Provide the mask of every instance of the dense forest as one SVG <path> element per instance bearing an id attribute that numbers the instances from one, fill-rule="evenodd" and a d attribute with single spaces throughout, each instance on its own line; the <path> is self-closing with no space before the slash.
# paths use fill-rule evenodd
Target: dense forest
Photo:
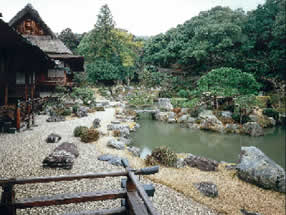
<path id="1" fill-rule="evenodd" d="M 116 28 L 110 9 L 105 4 L 100 10 L 97 21 L 92 30 L 82 35 L 73 33 L 69 28 L 62 31 L 59 36 L 72 51 L 85 57 L 86 67 L 86 77 L 76 77 L 82 81 L 112 83 L 123 80 L 126 84 L 132 81 L 140 81 L 147 85 L 160 85 L 169 87 L 168 91 L 176 93 L 183 87 L 191 89 L 200 77 L 215 69 L 226 68 L 232 68 L 236 71 L 251 74 L 261 85 L 264 91 L 267 87 L 267 79 L 285 79 L 286 61 L 286 36 L 285 32 L 286 26 L 285 11 L 286 5 L 285 0 L 266 0 L 265 5 L 260 5 L 254 10 L 246 13 L 241 9 L 233 10 L 227 7 L 218 6 L 210 10 L 201 12 L 196 16 L 182 24 L 163 33 L 149 38 L 135 36 L 125 30 Z M 178 71 L 179 75 L 173 76 L 168 73 L 158 72 L 162 68 L 167 68 Z"/>

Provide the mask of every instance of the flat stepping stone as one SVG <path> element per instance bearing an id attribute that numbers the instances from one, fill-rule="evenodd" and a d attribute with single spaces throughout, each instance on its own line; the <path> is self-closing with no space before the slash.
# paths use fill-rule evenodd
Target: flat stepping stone
<path id="1" fill-rule="evenodd" d="M 122 160 L 125 160 L 125 164 L 126 162 L 128 165 L 128 160 L 125 158 L 123 158 L 109 154 L 104 154 L 100 156 L 99 155 L 98 160 L 102 161 L 106 161 L 113 165 L 118 166 L 123 166 Z"/>

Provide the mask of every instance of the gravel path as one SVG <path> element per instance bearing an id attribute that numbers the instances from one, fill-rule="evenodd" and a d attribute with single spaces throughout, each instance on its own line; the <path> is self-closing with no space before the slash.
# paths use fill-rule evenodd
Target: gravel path
<path id="1" fill-rule="evenodd" d="M 100 118 L 102 121 L 100 130 L 106 133 L 106 126 L 110 121 L 114 119 L 114 108 L 109 108 L 102 112 L 98 112 L 91 114 L 87 117 L 79 119 L 74 119 L 63 122 L 51 123 L 46 122 L 47 116 L 39 116 L 35 119 L 38 126 L 31 130 L 15 134 L 0 134 L 0 178 L 10 178 L 12 177 L 23 178 L 45 176 L 84 174 L 89 172 L 112 171 L 120 169 L 120 167 L 113 166 L 105 162 L 98 161 L 97 158 L 100 154 L 96 149 L 96 144 L 89 144 L 81 143 L 78 138 L 73 137 L 73 131 L 75 127 L 80 125 L 91 126 L 92 122 L 95 118 Z M 16 186 L 16 198 L 18 199 L 64 193 L 85 192 L 120 189 L 120 178 L 104 178 L 106 179 L 85 180 L 69 182 L 62 182 L 43 184 L 21 185 Z M 204 206 L 197 203 L 172 189 L 160 184 L 155 184 L 156 189 L 155 196 L 151 199 L 161 215 L 173 215 L 190 214 L 195 215 L 206 215 L 216 214 Z M 42 161 L 56 146 L 66 141 L 75 143 L 79 149 L 80 155 L 76 160 L 72 170 L 62 170 L 58 169 L 42 168 Z M 68 212 L 84 211 L 92 209 L 107 208 L 116 207 L 120 206 L 120 200 L 84 203 L 31 209 L 19 210 L 17 214 L 30 214 L 34 215 L 38 214 L 53 215 Z M 50 133 L 56 133 L 62 136 L 61 142 L 56 144 L 48 144 L 44 141 Z M 152 183 L 144 178 L 144 182 Z M 103 142 L 107 138 L 102 138 Z"/>

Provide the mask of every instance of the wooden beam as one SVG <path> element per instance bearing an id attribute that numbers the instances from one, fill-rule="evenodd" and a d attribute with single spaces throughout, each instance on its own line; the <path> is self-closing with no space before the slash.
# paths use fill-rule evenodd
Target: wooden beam
<path id="1" fill-rule="evenodd" d="M 127 209 L 126 211 L 126 207 L 120 207 L 118 208 L 108 209 L 104 210 L 92 211 L 85 211 L 77 213 L 68 213 L 62 215 L 126 215 Z"/>
<path id="2" fill-rule="evenodd" d="M 142 200 L 137 193 L 138 192 L 127 192 L 127 199 L 130 215 L 148 215 L 148 213 L 143 201 Z"/>
<path id="3" fill-rule="evenodd" d="M 152 203 L 146 193 L 143 187 L 139 181 L 137 179 L 133 172 L 129 171 L 128 174 L 128 179 L 129 177 L 131 181 L 135 184 L 136 188 L 136 189 L 138 192 L 140 196 L 144 202 L 148 211 L 151 215 L 159 215 L 155 208 L 154 208 Z"/>
<path id="4" fill-rule="evenodd" d="M 39 207 L 68 204 L 75 203 L 87 202 L 92 201 L 100 201 L 113 199 L 124 198 L 126 197 L 126 191 L 122 190 L 118 190 L 120 191 L 111 191 L 93 192 L 89 192 L 70 194 L 62 194 L 51 196 L 46 196 L 27 199 L 16 201 L 14 205 L 17 209 L 21 209 Z"/>
<path id="5" fill-rule="evenodd" d="M 1 195 L 0 213 L 2 215 L 2 214 L 9 215 L 16 215 L 16 208 L 14 204 L 15 202 L 15 193 L 13 185 L 9 184 L 6 184 L 3 188 L 2 197 Z"/>
<path id="6" fill-rule="evenodd" d="M 61 181 L 71 181 L 75 180 L 88 179 L 101 178 L 110 177 L 127 176 L 127 172 L 125 171 L 116 171 L 114 172 L 107 172 L 97 173 L 93 173 L 78 175 L 65 175 L 61 176 L 43 177 L 37 177 L 26 179 L 14 179 L 16 178 L 8 179 L 0 179 L 0 186 L 6 186 L 4 185 L 8 183 L 11 184 L 26 184 L 41 183 L 45 183 Z"/>

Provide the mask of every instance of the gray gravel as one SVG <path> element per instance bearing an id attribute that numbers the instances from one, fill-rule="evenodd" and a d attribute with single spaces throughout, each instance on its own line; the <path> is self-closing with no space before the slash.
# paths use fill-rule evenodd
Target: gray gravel
<path id="1" fill-rule="evenodd" d="M 106 133 L 106 125 L 112 120 L 114 120 L 114 109 L 110 108 L 103 112 L 99 112 L 87 115 L 88 117 L 61 122 L 46 123 L 47 116 L 37 116 L 36 121 L 37 126 L 31 130 L 15 134 L 0 134 L 0 178 L 24 178 L 46 176 L 85 174 L 90 172 L 113 171 L 121 169 L 106 162 L 98 161 L 97 158 L 101 154 L 96 151 L 96 144 L 91 144 L 81 143 L 78 138 L 73 137 L 73 131 L 76 126 L 83 125 L 90 127 L 95 118 L 101 119 L 101 126 L 100 130 Z M 69 182 L 60 182 L 43 184 L 21 185 L 16 186 L 16 198 L 19 199 L 65 193 L 86 192 L 120 189 L 120 178 L 104 178 L 106 179 L 85 180 Z M 155 206 L 162 215 L 201 214 L 216 214 L 206 207 L 199 204 L 172 189 L 160 184 L 155 184 L 156 190 L 155 195 L 152 199 Z M 54 148 L 63 142 L 74 142 L 79 150 L 80 155 L 75 161 L 74 165 L 72 170 L 67 170 L 42 168 L 42 161 Z M 120 206 L 120 200 L 111 201 L 84 203 L 22 210 L 18 210 L 16 214 L 25 215 L 30 214 L 34 215 L 41 214 L 49 215 L 62 214 L 66 212 L 70 212 L 83 211 L 95 209 L 116 207 Z M 61 142 L 55 144 L 47 143 L 44 141 L 50 133 L 56 133 L 62 136 Z M 146 182 L 151 183 L 145 179 L 142 179 Z"/>

